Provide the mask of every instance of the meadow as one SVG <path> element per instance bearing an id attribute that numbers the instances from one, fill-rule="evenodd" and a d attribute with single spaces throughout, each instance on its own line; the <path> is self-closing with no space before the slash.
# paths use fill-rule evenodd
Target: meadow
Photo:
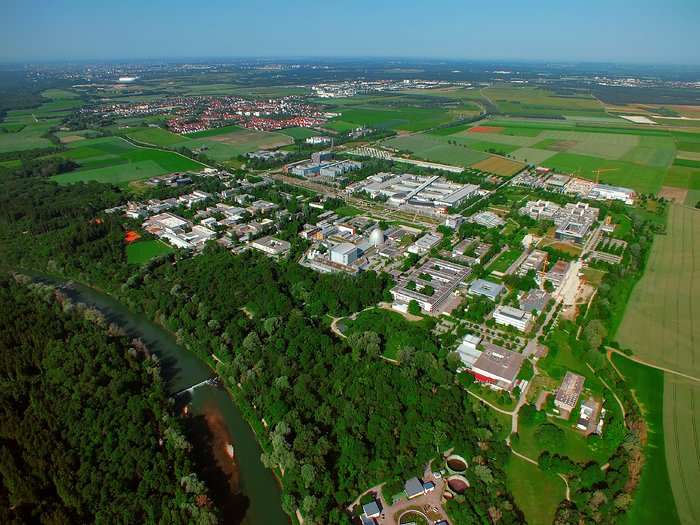
<path id="1" fill-rule="evenodd" d="M 77 99 L 77 94 L 64 90 L 46 90 L 41 95 L 49 100 L 36 108 L 13 110 L 9 111 L 0 126 L 0 153 L 38 149 L 50 148 L 55 145 L 48 139 L 44 137 L 53 128 L 59 125 L 64 117 L 70 113 L 73 109 L 82 105 L 84 101 Z"/>
<path id="2" fill-rule="evenodd" d="M 551 524 L 555 513 L 560 502 L 565 499 L 565 485 L 563 480 L 555 474 L 541 471 L 538 467 L 512 454 L 505 469 L 507 480 L 507 484 L 518 506 L 524 513 L 528 523 L 535 524 Z"/>
<path id="3" fill-rule="evenodd" d="M 222 162 L 234 159 L 239 155 L 255 151 L 264 148 L 282 146 L 294 143 L 292 135 L 305 136 L 314 136 L 315 132 L 298 128 L 294 128 L 287 134 L 280 132 L 266 132 L 241 128 L 237 126 L 229 126 L 183 135 L 177 134 L 161 128 L 136 126 L 137 127 L 124 127 L 112 129 L 115 134 L 127 136 L 133 140 L 144 144 L 171 149 L 185 147 L 191 150 L 204 147 L 206 156 L 218 162 Z"/>

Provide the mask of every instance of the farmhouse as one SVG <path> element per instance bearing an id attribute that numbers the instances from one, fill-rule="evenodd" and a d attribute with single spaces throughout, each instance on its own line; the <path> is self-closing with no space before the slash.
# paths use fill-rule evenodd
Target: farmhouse
<path id="1" fill-rule="evenodd" d="M 567 371 L 563 380 L 556 394 L 555 405 L 565 411 L 570 413 L 576 407 L 578 399 L 582 390 L 585 379 L 583 376 Z"/>

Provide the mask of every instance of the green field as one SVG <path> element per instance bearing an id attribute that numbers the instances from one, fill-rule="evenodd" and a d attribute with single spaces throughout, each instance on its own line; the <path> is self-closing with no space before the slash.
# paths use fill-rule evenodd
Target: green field
<path id="1" fill-rule="evenodd" d="M 700 407 L 700 383 L 667 373 L 665 379 L 663 414 L 667 465 L 677 509 L 681 522 L 685 524 L 697 523 L 700 518 L 700 501 L 697 496 L 700 485 L 700 415 L 698 411 Z"/>
<path id="2" fill-rule="evenodd" d="M 60 155 L 64 157 L 73 160 L 81 165 L 82 169 L 56 176 L 53 179 L 62 184 L 92 180 L 117 184 L 123 184 L 131 181 L 144 179 L 179 171 L 198 171 L 202 169 L 203 165 L 173 152 L 134 146 L 127 141 L 117 137 L 103 137 L 105 138 L 87 139 L 68 143 L 69 150 Z"/>
<path id="3" fill-rule="evenodd" d="M 543 165 L 565 173 L 576 173 L 579 177 L 595 181 L 596 175 L 593 170 L 615 169 L 616 171 L 601 173 L 600 182 L 632 188 L 636 191 L 643 193 L 657 193 L 660 189 L 666 174 L 666 169 L 652 166 L 644 166 L 627 162 L 610 160 L 568 153 L 559 153 L 544 161 Z"/>
<path id="4" fill-rule="evenodd" d="M 490 271 L 495 272 L 505 273 L 508 268 L 523 254 L 522 250 L 518 249 L 510 249 L 498 257 L 495 262 L 491 264 L 488 268 Z"/>
<path id="5" fill-rule="evenodd" d="M 635 308 L 628 308 L 617 333 L 617 339 L 624 348 L 631 348 L 638 357 L 650 363 L 700 377 L 700 287 L 700 280 L 697 275 L 700 264 L 700 211 L 672 204 L 668 219 L 667 234 L 655 238 L 645 273 L 633 291 L 629 302 Z"/>
<path id="6" fill-rule="evenodd" d="M 646 362 L 700 378 L 700 327 L 696 321 L 700 312 L 700 282 L 697 278 L 697 267 L 700 254 L 700 211 L 673 204 L 670 211 L 666 236 L 656 236 L 644 275 L 635 288 L 628 303 L 635 308 L 628 308 L 617 333 L 617 339 L 623 347 L 632 349 L 635 355 Z M 657 409 L 663 419 L 666 459 L 674 497 L 682 523 L 696 523 L 700 514 L 700 506 L 695 494 L 700 483 L 700 450 L 699 446 L 700 420 L 696 399 L 700 400 L 700 382 L 694 382 L 666 373 L 663 393 L 663 410 Z"/>
<path id="7" fill-rule="evenodd" d="M 127 245 L 126 250 L 127 259 L 130 264 L 141 264 L 146 262 L 152 258 L 163 253 L 173 252 L 174 248 L 160 240 L 149 240 L 147 241 L 137 241 Z"/>
<path id="8" fill-rule="evenodd" d="M 690 152 L 700 148 L 698 134 L 630 126 L 623 123 L 600 124 L 566 121 L 540 121 L 533 119 L 499 117 L 479 122 L 478 126 L 493 127 L 496 133 L 482 133 L 469 130 L 476 125 L 447 127 L 421 134 L 393 139 L 396 146 L 408 149 L 425 158 L 430 143 L 422 138 L 452 143 L 476 152 L 494 149 L 519 162 L 550 167 L 565 173 L 574 173 L 583 178 L 595 180 L 594 170 L 613 170 L 601 174 L 601 182 L 628 187 L 642 193 L 658 193 L 663 185 L 679 188 L 700 189 L 700 162 L 694 158 L 676 158 L 676 145 L 684 147 Z M 446 162 L 444 155 L 438 160 L 434 151 L 431 160 Z M 558 101 L 568 103 L 572 100 Z"/>
<path id="9" fill-rule="evenodd" d="M 626 521 L 626 525 L 656 525 L 660 523 L 667 525 L 674 525 L 680 523 L 669 476 L 669 469 L 667 465 L 668 452 L 664 442 L 674 438 L 667 434 L 666 417 L 664 413 L 666 408 L 665 395 L 664 373 L 637 363 L 618 355 L 613 355 L 613 363 L 626 380 L 641 408 L 648 426 L 647 439 L 645 450 L 645 462 L 638 487 Z"/>
<path id="10" fill-rule="evenodd" d="M 586 117 L 592 120 L 613 121 L 621 120 L 606 113 L 602 103 L 590 94 L 562 95 L 543 89 L 528 86 L 524 87 L 505 84 L 499 84 L 483 89 L 484 94 L 504 113 L 515 115 L 561 116 L 574 117 Z"/>
<path id="11" fill-rule="evenodd" d="M 466 167 L 491 157 L 489 155 L 463 146 L 448 144 L 446 140 L 441 140 L 441 137 L 434 137 L 423 133 L 396 137 L 383 141 L 381 145 L 401 150 L 409 150 L 418 158 L 429 161 Z"/>
<path id="12" fill-rule="evenodd" d="M 311 129 L 298 127 L 293 128 L 287 128 L 277 132 L 295 139 L 304 139 L 319 135 L 319 133 Z"/>
<path id="13" fill-rule="evenodd" d="M 551 524 L 559 503 L 565 499 L 565 482 L 555 474 L 541 471 L 538 467 L 512 454 L 505 469 L 507 485 L 514 497 L 516 503 L 523 512 L 528 523 L 535 525 Z"/>
<path id="14" fill-rule="evenodd" d="M 455 118 L 446 109 L 403 108 L 382 106 L 372 107 L 354 107 L 350 109 L 340 108 L 342 115 L 329 123 L 327 127 L 342 124 L 351 128 L 362 126 L 385 128 L 406 131 L 420 131 L 448 123 Z"/>
<path id="15" fill-rule="evenodd" d="M 168 146 L 179 145 L 188 141 L 186 137 L 173 133 L 161 128 L 144 127 L 146 128 L 127 128 L 115 130 L 115 134 L 124 134 L 136 141 L 156 146 Z"/>

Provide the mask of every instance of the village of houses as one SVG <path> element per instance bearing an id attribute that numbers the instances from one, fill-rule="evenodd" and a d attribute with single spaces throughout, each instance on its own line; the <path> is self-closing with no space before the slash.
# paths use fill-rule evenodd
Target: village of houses
<path id="1" fill-rule="evenodd" d="M 554 325 L 559 317 L 573 319 L 579 306 L 591 300 L 596 289 L 581 276 L 592 261 L 620 264 L 626 243 L 614 237 L 615 225 L 593 205 L 597 201 L 633 202 L 636 196 L 630 190 L 602 185 L 534 167 L 512 178 L 505 187 L 526 187 L 575 197 L 563 205 L 541 198 L 524 201 L 514 215 L 550 225 L 544 234 L 528 233 L 517 244 L 495 243 L 494 237 L 513 228 L 514 220 L 506 208 L 495 206 L 472 213 L 448 213 L 476 197 L 487 198 L 491 193 L 474 184 L 457 184 L 440 175 L 378 173 L 345 188 L 345 195 L 378 201 L 380 206 L 441 218 L 431 227 L 406 223 L 387 223 L 363 212 L 345 215 L 323 205 L 328 196 L 309 197 L 280 191 L 281 204 L 254 197 L 255 190 L 267 187 L 286 188 L 272 175 L 243 180 L 211 168 L 196 174 L 177 174 L 151 179 L 150 184 L 163 187 L 196 187 L 196 181 L 217 176 L 228 188 L 215 194 L 195 189 L 177 197 L 133 203 L 106 211 L 141 221 L 141 229 L 168 244 L 196 255 L 208 243 L 213 242 L 237 254 L 250 249 L 278 259 L 294 252 L 298 263 L 318 272 L 341 272 L 352 276 L 370 270 L 385 272 L 392 277 L 391 303 L 382 305 L 411 320 L 424 316 L 436 318 L 435 335 L 460 334 L 453 350 L 461 361 L 461 370 L 472 375 L 480 390 L 469 392 L 494 407 L 488 392 L 504 393 L 518 403 L 512 413 L 517 429 L 517 409 L 526 401 L 531 384 L 538 380 L 537 374 L 523 374 L 524 369 L 536 370 L 538 360 L 547 358 L 547 349 L 539 341 L 545 327 Z M 449 523 L 441 502 L 469 489 L 468 460 L 446 457 L 444 465 L 428 465 L 422 475 L 406 481 L 405 490 L 388 502 L 377 489 L 368 487 L 363 497 L 376 496 L 362 505 L 359 498 L 349 509 L 362 524 L 397 524 L 408 511 L 422 516 L 427 523 Z M 549 417 L 561 420 L 570 431 L 586 435 L 604 432 L 604 399 L 587 389 L 584 376 L 568 371 L 555 387 L 538 391 L 538 409 L 551 397 Z M 332 180 L 362 166 L 358 161 L 334 160 L 331 152 L 319 152 L 310 160 L 284 167 L 284 171 L 302 180 Z M 295 238 L 282 239 L 277 233 L 293 215 L 284 205 L 293 199 L 306 204 L 312 213 L 295 215 L 308 220 Z M 454 314 L 476 300 L 486 301 L 490 308 L 481 323 Z M 533 284 L 525 290 L 508 285 L 512 277 Z M 552 256 L 547 246 L 573 255 L 567 259 Z M 477 226 L 469 236 L 460 235 L 463 224 Z M 183 218 L 174 211 L 189 210 L 191 218 Z M 292 250 L 298 242 L 302 249 Z"/>

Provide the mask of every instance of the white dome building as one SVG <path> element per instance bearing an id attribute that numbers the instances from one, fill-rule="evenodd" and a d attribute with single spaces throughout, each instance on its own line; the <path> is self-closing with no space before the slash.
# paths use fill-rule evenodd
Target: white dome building
<path id="1" fill-rule="evenodd" d="M 369 238 L 369 242 L 376 247 L 381 245 L 385 243 L 385 238 L 384 234 L 379 226 L 376 226 L 370 234 Z"/>

